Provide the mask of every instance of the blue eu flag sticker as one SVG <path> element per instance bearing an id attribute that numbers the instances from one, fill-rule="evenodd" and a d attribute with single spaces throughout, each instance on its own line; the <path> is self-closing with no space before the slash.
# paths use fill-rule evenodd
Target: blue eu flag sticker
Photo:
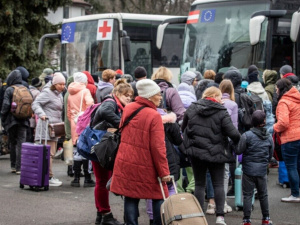
<path id="1" fill-rule="evenodd" d="M 74 38 L 75 32 L 76 24 L 75 22 L 73 23 L 67 23 L 62 25 L 61 44 L 62 43 L 69 43 L 74 42 Z"/>
<path id="2" fill-rule="evenodd" d="M 214 22 L 215 21 L 215 17 L 216 9 L 206 9 L 208 10 L 204 10 L 202 11 L 201 20 L 202 23 Z"/>

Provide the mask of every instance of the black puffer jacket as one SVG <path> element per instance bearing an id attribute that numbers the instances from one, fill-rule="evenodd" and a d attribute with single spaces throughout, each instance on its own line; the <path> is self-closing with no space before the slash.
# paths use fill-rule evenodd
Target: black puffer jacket
<path id="1" fill-rule="evenodd" d="M 180 160 L 179 156 L 174 147 L 174 145 L 178 146 L 182 144 L 182 139 L 179 126 L 176 122 L 176 116 L 174 113 L 170 113 L 166 115 L 161 116 L 164 124 L 165 136 L 166 149 L 167 151 L 167 156 L 168 164 L 171 176 L 173 174 L 176 182 L 179 179 L 180 175 Z"/>
<path id="2" fill-rule="evenodd" d="M 234 143 L 238 143 L 240 136 L 239 132 L 234 126 L 228 113 L 226 108 L 222 104 L 205 99 L 201 99 L 196 102 L 191 104 L 191 105 L 186 112 L 182 126 L 184 133 L 184 145 L 189 156 L 197 158 L 204 161 L 218 163 L 232 162 L 232 155 L 229 149 L 228 137 L 231 138 Z"/>
<path id="3" fill-rule="evenodd" d="M 8 75 L 7 82 L 7 87 L 5 91 L 2 106 L 1 112 L 1 116 L 2 124 L 5 130 L 8 131 L 12 126 L 17 125 L 29 126 L 29 119 L 18 119 L 12 115 L 11 111 L 10 113 L 14 89 L 11 85 L 22 86 L 22 78 L 21 74 L 19 70 L 14 70 Z"/>
<path id="4" fill-rule="evenodd" d="M 121 118 L 121 113 L 115 99 L 111 96 L 110 95 L 106 96 L 101 104 L 96 111 L 94 115 L 92 115 L 92 119 L 91 123 L 95 130 L 96 129 L 101 130 L 105 130 L 108 128 L 118 128 Z"/>
<path id="5" fill-rule="evenodd" d="M 242 164 L 244 173 L 250 176 L 265 176 L 267 173 L 267 168 L 268 164 L 272 157 L 273 153 L 273 140 L 272 138 L 265 128 L 251 128 L 251 130 L 244 133 L 241 138 L 239 142 L 238 147 L 236 151 L 237 154 L 243 154 Z"/>

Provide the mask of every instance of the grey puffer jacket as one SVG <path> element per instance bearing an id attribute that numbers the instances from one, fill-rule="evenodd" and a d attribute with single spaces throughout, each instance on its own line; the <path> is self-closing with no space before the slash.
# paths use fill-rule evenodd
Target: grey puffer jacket
<path id="1" fill-rule="evenodd" d="M 184 145 L 188 155 L 207 162 L 220 163 L 225 163 L 235 161 L 231 151 L 229 151 L 229 144 L 228 137 L 235 143 L 237 144 L 240 138 L 240 134 L 233 124 L 226 108 L 219 103 L 205 99 L 201 99 L 196 102 L 191 104 L 191 105 L 187 110 L 185 114 L 182 126 L 182 130 L 184 131 Z"/>
<path id="2" fill-rule="evenodd" d="M 19 119 L 13 116 L 14 115 L 10 112 L 14 89 L 11 85 L 22 86 L 22 76 L 19 70 L 14 70 L 8 75 L 7 82 L 7 87 L 4 93 L 3 101 L 1 111 L 1 115 L 2 125 L 7 132 L 11 127 L 12 127 L 16 125 L 22 125 L 28 127 L 29 125 L 29 119 Z"/>
<path id="3" fill-rule="evenodd" d="M 53 91 L 50 90 L 51 82 L 48 82 L 32 104 L 32 108 L 35 114 L 40 118 L 43 116 L 47 116 L 49 119 L 49 123 L 57 123 L 62 122 L 63 99 L 61 92 L 55 91 L 57 90 Z M 46 123 L 40 119 L 39 118 L 36 128 L 35 137 L 35 141 L 39 141 L 40 139 L 41 129 L 43 129 L 42 132 L 42 140 L 45 140 L 45 132 L 46 130 L 45 125 Z M 47 131 L 47 140 L 56 141 L 57 141 L 57 138 L 50 138 L 50 137 Z M 43 126 L 43 128 L 40 127 Z"/>
<path id="4" fill-rule="evenodd" d="M 236 150 L 236 154 L 243 154 L 243 161 L 242 159 L 243 171 L 244 173 L 250 176 L 265 176 L 267 173 L 267 168 L 268 164 L 272 157 L 273 153 L 273 140 L 269 133 L 267 132 L 266 128 L 251 128 L 250 131 L 245 132 L 242 136 L 239 142 L 238 146 Z"/>

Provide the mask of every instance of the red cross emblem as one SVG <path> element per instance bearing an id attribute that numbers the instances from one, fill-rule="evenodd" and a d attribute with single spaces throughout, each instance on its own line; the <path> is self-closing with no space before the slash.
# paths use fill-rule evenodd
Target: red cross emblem
<path id="1" fill-rule="evenodd" d="M 99 32 L 102 33 L 102 38 L 106 38 L 108 32 L 109 34 L 111 31 L 111 27 L 107 26 L 107 23 L 109 22 L 105 21 L 104 20 L 103 25 L 102 27 L 99 27 Z"/>

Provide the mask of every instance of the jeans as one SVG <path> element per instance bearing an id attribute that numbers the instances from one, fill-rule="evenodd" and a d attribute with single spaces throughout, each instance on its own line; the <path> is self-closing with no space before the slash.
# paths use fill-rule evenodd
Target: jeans
<path id="1" fill-rule="evenodd" d="M 269 206 L 268 202 L 267 181 L 267 175 L 266 175 L 262 177 L 253 176 L 249 176 L 245 174 L 243 174 L 242 180 L 243 200 L 243 205 L 244 219 L 250 219 L 251 214 L 252 200 L 254 192 L 254 189 L 256 186 L 257 190 L 258 196 L 260 203 L 261 210 L 263 217 L 264 218 L 269 217 Z"/>
<path id="2" fill-rule="evenodd" d="M 23 144 L 26 140 L 26 137 L 27 127 L 20 125 L 15 125 L 9 129 L 8 132 L 9 139 L 8 141 L 10 145 L 10 154 L 11 168 L 15 168 L 17 170 L 15 171 L 20 171 L 21 167 L 21 152 L 22 142 Z"/>
<path id="3" fill-rule="evenodd" d="M 124 204 L 124 209 L 126 225 L 138 225 L 138 221 L 139 213 L 138 206 L 140 199 L 131 198 L 129 197 L 125 197 Z M 160 208 L 163 201 L 162 199 L 156 200 L 158 199 L 154 199 L 152 200 L 153 214 L 153 224 L 156 225 L 161 225 Z"/>
<path id="4" fill-rule="evenodd" d="M 198 200 L 200 204 L 202 209 L 204 208 L 204 201 L 206 182 L 206 176 L 207 168 L 209 171 L 212 179 L 213 189 L 214 187 L 214 192 L 216 207 L 216 215 L 219 216 L 224 216 L 224 205 L 225 201 L 224 184 L 224 176 L 225 164 L 223 163 L 213 163 L 205 161 L 202 161 L 196 158 L 191 158 L 191 161 L 194 173 L 195 181 L 195 195 Z"/>
<path id="5" fill-rule="evenodd" d="M 289 142 L 281 145 L 283 159 L 285 163 L 287 169 L 290 185 L 291 190 L 291 194 L 295 197 L 299 197 L 299 184 L 300 164 L 300 140 L 297 141 Z"/>

